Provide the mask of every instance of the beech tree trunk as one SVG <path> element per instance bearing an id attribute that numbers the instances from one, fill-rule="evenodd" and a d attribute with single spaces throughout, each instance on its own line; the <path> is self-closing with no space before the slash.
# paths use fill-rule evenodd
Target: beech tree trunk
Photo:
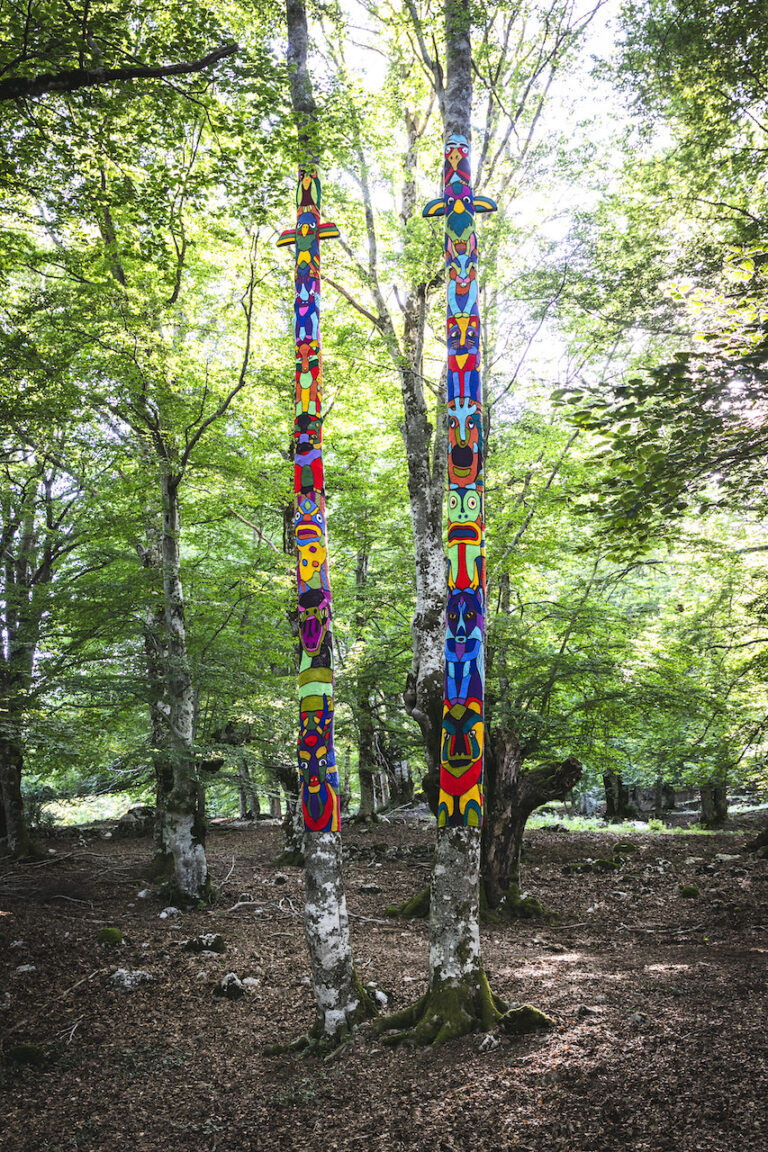
<path id="1" fill-rule="evenodd" d="M 53 522 L 52 507 L 53 476 L 45 476 L 42 467 L 25 487 L 18 504 L 14 505 L 10 493 L 5 493 L 0 513 L 0 524 L 4 539 L 0 588 L 0 737 L 0 826 L 9 852 L 20 860 L 31 855 L 33 848 L 27 825 L 21 789 L 24 760 L 24 726 L 33 686 L 35 656 L 39 645 L 48 589 L 53 575 L 54 545 L 47 527 Z M 42 504 L 42 528 L 37 522 L 36 515 Z"/>
<path id="2" fill-rule="evenodd" d="M 150 597 L 157 595 L 158 604 L 149 603 L 145 610 L 143 631 L 149 698 L 151 754 L 155 777 L 154 860 L 154 871 L 158 874 L 168 874 L 172 868 L 172 855 L 165 841 L 165 824 L 168 799 L 173 789 L 173 766 L 170 753 L 170 710 L 166 672 L 168 657 L 165 623 L 165 607 L 162 583 L 162 538 L 157 538 L 156 526 L 148 513 L 145 532 L 148 542 L 137 549 L 142 567 L 150 574 Z"/>
<path id="3" fill-rule="evenodd" d="M 360 1020 L 371 1014 L 371 1003 L 355 972 L 349 941 L 349 924 L 342 878 L 341 839 L 338 833 L 306 831 L 305 904 L 304 928 L 310 959 L 316 1008 L 315 1024 L 311 1032 L 316 1039 L 339 1039 L 348 1034 Z"/>
<path id="4" fill-rule="evenodd" d="M 720 829 L 728 819 L 728 809 L 727 790 L 725 785 L 709 782 L 700 787 L 702 815 L 702 824 L 709 829 Z"/>
<path id="5" fill-rule="evenodd" d="M 482 396 L 475 218 L 476 203 L 471 185 L 470 122 L 472 92 L 469 0 L 447 0 L 445 8 L 447 84 L 443 100 L 445 142 L 442 197 L 426 204 L 424 216 L 444 216 L 448 339 L 447 399 L 449 500 L 448 517 L 449 598 L 444 617 L 444 646 L 439 663 L 443 688 L 437 839 L 430 894 L 429 988 L 422 1001 L 381 1023 L 386 1028 L 408 1027 L 415 1042 L 440 1043 L 478 1028 L 486 1030 L 499 1020 L 505 1008 L 492 994 L 482 967 L 479 932 L 479 882 L 482 812 L 484 622 L 485 590 L 483 491 Z"/>
<path id="6" fill-rule="evenodd" d="M 163 841 L 173 860 L 172 885 L 178 898 L 187 902 L 196 902 L 208 895 L 208 873 L 204 846 L 205 836 L 204 791 L 199 780 L 195 761 L 193 719 L 194 707 L 192 681 L 187 654 L 183 594 L 180 567 L 180 527 L 178 479 L 164 473 L 162 480 L 163 528 L 162 539 L 162 555 L 165 625 L 167 651 L 166 680 L 168 695 L 169 750 L 173 776 L 173 787 L 167 796 L 164 816 Z"/>
<path id="7" fill-rule="evenodd" d="M 238 759 L 238 787 L 240 815 L 241 819 L 257 819 L 260 813 L 260 805 L 258 795 L 253 783 L 250 772 L 247 753 L 243 752 Z"/>
<path id="8" fill-rule="evenodd" d="M 330 1046 L 339 1042 L 356 1024 L 376 1011 L 354 972 L 342 876 L 339 791 L 334 742 L 334 694 L 331 584 L 329 574 L 322 436 L 323 427 L 320 304 L 320 243 L 340 234 L 334 225 L 321 221 L 321 185 L 317 170 L 320 148 L 316 110 L 307 63 L 309 34 L 303 0 L 287 0 L 288 66 L 292 104 L 298 130 L 299 156 L 295 226 L 282 234 L 277 244 L 294 247 L 294 314 L 295 356 L 294 476 L 299 632 L 299 709 L 298 765 L 301 776 L 301 805 L 305 826 L 305 932 L 309 951 L 316 1008 L 315 1022 L 304 1042 Z"/>
<path id="9" fill-rule="evenodd" d="M 3 734 L 0 738 L 0 837 L 5 839 L 8 851 L 17 859 L 24 859 L 32 853 L 32 844 L 26 822 L 21 787 L 23 764 L 23 744 L 20 737 L 14 738 L 12 734 L 13 720 L 6 712 L 3 721 Z"/>
<path id="10" fill-rule="evenodd" d="M 482 882 L 488 907 L 492 909 L 498 908 L 506 898 L 512 900 L 520 894 L 520 866 L 523 837 L 528 818 L 535 809 L 554 800 L 563 800 L 582 777 L 582 764 L 572 756 L 560 763 L 550 763 L 524 769 L 524 757 L 519 743 L 513 735 L 502 731 L 487 741 L 484 770 L 485 788 L 485 805 L 483 829 Z"/>
<path id="11" fill-rule="evenodd" d="M 390 792 L 390 807 L 396 808 L 413 803 L 414 795 L 414 786 L 409 759 L 395 759 L 389 774 Z"/>
<path id="12" fill-rule="evenodd" d="M 630 802 L 630 795 L 629 786 L 625 784 L 621 776 L 617 773 L 608 772 L 603 774 L 603 779 L 606 807 L 605 820 L 609 822 L 620 822 L 637 817 L 637 811 Z"/>

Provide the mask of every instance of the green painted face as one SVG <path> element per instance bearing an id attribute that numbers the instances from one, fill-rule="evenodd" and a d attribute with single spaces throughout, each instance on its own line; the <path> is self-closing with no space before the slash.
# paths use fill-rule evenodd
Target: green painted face
<path id="1" fill-rule="evenodd" d="M 482 509 L 482 501 L 480 492 L 474 488 L 453 488 L 449 491 L 448 500 L 448 523 L 455 524 L 474 523 L 479 522 Z"/>

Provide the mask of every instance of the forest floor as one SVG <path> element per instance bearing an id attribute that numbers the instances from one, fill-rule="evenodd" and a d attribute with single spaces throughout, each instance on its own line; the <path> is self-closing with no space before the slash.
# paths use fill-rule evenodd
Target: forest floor
<path id="1" fill-rule="evenodd" d="M 155 893 L 141 897 L 151 848 L 149 839 L 116 840 L 75 831 L 44 842 L 49 855 L 32 866 L 0 865 L 0 1144 L 5 1152 L 161 1152 L 401 1152 L 425 1148 L 439 1152 L 765 1152 L 768 1139 L 768 1061 L 766 1057 L 766 978 L 768 966 L 768 861 L 738 854 L 746 835 L 634 834 L 637 848 L 618 872 L 563 874 L 564 865 L 611 855 L 617 836 L 543 829 L 529 835 L 524 871 L 526 889 L 561 919 L 505 923 L 482 928 L 483 953 L 494 990 L 511 1002 L 531 1002 L 557 1019 L 555 1031 L 521 1039 L 470 1036 L 430 1051 L 387 1047 L 365 1027 L 334 1059 L 266 1054 L 268 1046 L 297 1037 L 313 1019 L 301 918 L 303 874 L 271 865 L 282 844 L 278 825 L 222 823 L 211 829 L 208 858 L 220 898 L 213 908 L 160 918 L 163 905 Z M 393 1011 L 413 1002 L 427 986 L 427 925 L 386 919 L 386 905 L 404 900 L 428 882 L 434 826 L 382 822 L 372 828 L 345 829 L 346 884 L 356 962 L 362 975 L 388 993 Z M 223 935 L 226 952 L 197 955 L 184 950 L 180 941 L 211 931 Z M 217 998 L 214 987 L 228 971 L 253 980 L 240 1000 Z M 19 1042 L 40 1046 L 47 1060 L 39 1067 L 9 1064 L 8 1053 Z M 111 977 L 117 968 L 140 969 L 152 978 L 132 991 L 118 989 Z M 104 926 L 120 927 L 125 943 L 100 945 L 96 936 Z M 682 884 L 698 886 L 699 897 L 683 897 Z"/>

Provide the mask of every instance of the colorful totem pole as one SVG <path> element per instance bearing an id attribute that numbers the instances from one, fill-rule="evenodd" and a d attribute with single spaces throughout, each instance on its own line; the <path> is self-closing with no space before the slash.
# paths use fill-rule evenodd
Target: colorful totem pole
<path id="1" fill-rule="evenodd" d="M 483 404 L 480 368 L 480 319 L 478 301 L 478 250 L 474 214 L 497 210 L 496 202 L 484 197 L 474 197 L 471 182 L 469 142 L 464 136 L 450 135 L 445 148 L 444 197 L 429 202 L 422 211 L 425 217 L 446 216 L 445 253 L 447 292 L 448 400 L 448 518 L 447 541 L 449 596 L 446 611 L 445 670 L 438 827 L 480 827 L 483 819 L 482 778 L 484 734 L 484 644 L 486 592 L 484 522 Z"/>
<path id="2" fill-rule="evenodd" d="M 295 246 L 295 291 L 296 397 L 294 427 L 294 522 L 296 543 L 300 650 L 299 679 L 300 725 L 298 740 L 298 764 L 302 782 L 302 799 L 305 827 L 312 831 L 339 831 L 339 791 L 333 740 L 334 696 L 331 596 L 328 563 L 322 447 L 322 368 L 320 338 L 320 240 L 340 236 L 335 224 L 320 223 L 321 183 L 316 172 L 300 169 L 296 195 L 297 213 L 296 226 L 281 233 L 277 246 Z"/>

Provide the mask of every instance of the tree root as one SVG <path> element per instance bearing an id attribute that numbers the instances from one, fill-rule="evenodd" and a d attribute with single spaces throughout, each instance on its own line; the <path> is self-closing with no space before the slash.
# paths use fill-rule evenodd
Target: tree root
<path id="1" fill-rule="evenodd" d="M 271 862 L 273 867 L 304 867 L 305 863 L 305 858 L 303 853 L 297 849 L 290 849 L 286 848 Z"/>
<path id="2" fill-rule="evenodd" d="M 502 895 L 500 902 L 496 907 L 490 907 L 482 883 L 480 890 L 480 922 L 484 924 L 497 924 L 505 920 L 519 920 L 538 919 L 553 923 L 559 920 L 559 914 L 548 914 L 539 900 L 532 896 L 521 893 L 519 886 L 513 883 Z"/>
<path id="3" fill-rule="evenodd" d="M 303 1056 L 318 1056 L 329 1058 L 332 1053 L 336 1054 L 350 1043 L 358 1027 L 378 1014 L 378 1007 L 374 992 L 369 991 L 364 987 L 355 973 L 355 994 L 357 998 L 356 1007 L 345 1012 L 343 1021 L 332 1031 L 326 1030 L 324 1017 L 319 1013 L 308 1032 L 287 1043 L 268 1046 L 265 1050 L 267 1055 L 278 1055 L 288 1053 L 297 1053 Z"/>
<path id="4" fill-rule="evenodd" d="M 416 1003 L 402 1011 L 380 1019 L 373 1023 L 374 1031 L 389 1045 L 404 1043 L 416 1046 L 437 1045 L 475 1031 L 487 1032 L 502 1023 L 509 1011 L 508 1005 L 492 991 L 482 966 L 474 976 L 460 983 L 436 984 Z"/>
<path id="5" fill-rule="evenodd" d="M 393 905 L 386 908 L 386 916 L 408 919 L 420 918 L 425 919 L 429 916 L 430 904 L 430 888 L 426 887 L 401 905 Z"/>

